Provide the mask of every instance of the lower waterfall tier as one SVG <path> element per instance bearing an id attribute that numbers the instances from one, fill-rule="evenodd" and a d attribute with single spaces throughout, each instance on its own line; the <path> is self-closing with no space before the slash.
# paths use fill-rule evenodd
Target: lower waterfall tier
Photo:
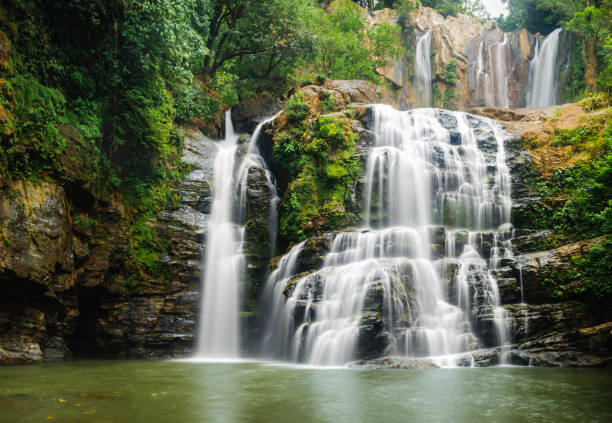
<path id="1" fill-rule="evenodd" d="M 456 365 L 460 354 L 484 348 L 504 346 L 507 342 L 510 321 L 504 309 L 499 306 L 500 298 L 496 279 L 499 262 L 506 266 L 514 260 L 500 258 L 497 252 L 505 250 L 505 241 L 512 233 L 448 231 L 441 227 L 428 227 L 415 229 L 397 227 L 378 231 L 341 232 L 327 235 L 332 241 L 326 245 L 330 249 L 314 252 L 325 259 L 322 269 L 305 268 L 300 259 L 306 243 L 299 244 L 280 260 L 278 268 L 270 277 L 268 295 L 273 296 L 273 310 L 267 330 L 266 352 L 275 357 L 324 365 L 340 365 L 356 359 L 368 359 L 392 355 L 415 357 L 432 357 L 439 365 Z"/>

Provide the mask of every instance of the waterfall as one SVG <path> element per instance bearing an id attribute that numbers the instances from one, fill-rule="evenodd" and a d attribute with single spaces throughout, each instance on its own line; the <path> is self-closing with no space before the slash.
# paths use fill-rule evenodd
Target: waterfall
<path id="1" fill-rule="evenodd" d="M 214 165 L 213 193 L 214 197 L 211 216 L 209 223 L 202 281 L 203 287 L 199 327 L 197 357 L 221 359 L 234 358 L 239 356 L 239 335 L 240 285 L 243 281 L 246 261 L 243 251 L 243 244 L 245 240 L 245 228 L 247 195 L 249 170 L 253 168 L 263 169 L 270 196 L 268 223 L 271 250 L 269 255 L 273 256 L 275 248 L 278 197 L 273 177 L 260 153 L 257 143 L 262 130 L 265 125 L 274 120 L 276 116 L 266 119 L 257 126 L 236 172 L 236 160 L 240 155 L 238 141 L 240 137 L 233 130 L 230 111 L 226 111 L 225 121 L 225 139 L 220 142 Z"/>
<path id="2" fill-rule="evenodd" d="M 512 257 L 510 241 L 510 179 L 504 151 L 504 133 L 496 122 L 462 113 L 423 108 L 402 113 L 388 106 L 377 105 L 373 108 L 375 145 L 367 150 L 364 195 L 364 228 L 333 234 L 333 241 L 321 269 L 296 275 L 296 263 L 306 247 L 300 243 L 279 261 L 278 269 L 270 276 L 265 290 L 275 303 L 264 343 L 273 346 L 280 358 L 318 365 L 342 365 L 354 359 L 392 354 L 418 358 L 427 357 L 444 366 L 456 366 L 460 354 L 486 347 L 501 347 L 508 342 L 508 316 L 501 303 L 494 271 L 504 257 Z"/>
<path id="3" fill-rule="evenodd" d="M 508 108 L 510 107 L 509 91 L 509 84 L 508 53 L 509 53 L 508 49 L 507 34 L 504 33 L 502 42 L 494 44 L 490 47 L 489 59 L 491 62 L 490 67 L 493 71 L 492 83 L 495 88 L 495 105 L 499 107 Z"/>
<path id="4" fill-rule="evenodd" d="M 475 98 L 480 105 L 487 106 L 494 106 L 506 108 L 510 108 L 510 94 L 509 89 L 511 68 L 508 63 L 511 56 L 511 48 L 507 36 L 504 32 L 502 42 L 488 42 L 481 40 L 478 46 L 478 51 L 475 66 Z"/>
<path id="5" fill-rule="evenodd" d="M 415 104 L 425 107 L 428 107 L 432 105 L 432 91 L 431 58 L 431 50 L 432 30 L 431 30 L 424 34 L 419 34 L 416 48 L 414 80 L 414 88 Z"/>
<path id="6" fill-rule="evenodd" d="M 244 270 L 244 258 L 241 248 L 244 236 L 244 230 L 233 222 L 234 179 L 233 174 L 237 152 L 238 135 L 234 134 L 229 110 L 225 117 L 225 139 L 220 142 L 214 165 L 213 193 L 214 197 L 206 244 L 206 256 L 202 273 L 203 294 L 202 292 L 197 354 L 198 357 L 215 358 L 230 358 L 239 356 L 239 283 Z"/>
<path id="7" fill-rule="evenodd" d="M 558 28 L 548 35 L 542 43 L 538 40 L 536 46 L 535 55 L 529 67 L 527 95 L 527 99 L 526 103 L 527 107 L 540 107 L 553 105 L 557 104 L 557 94 L 558 74 L 557 74 L 560 37 L 562 29 Z"/>
<path id="8" fill-rule="evenodd" d="M 270 257 L 274 255 L 276 248 L 277 224 L 277 206 L 280 201 L 275 184 L 274 178 L 260 152 L 258 143 L 261 132 L 266 125 L 274 121 L 280 112 L 275 115 L 262 121 L 255 129 L 248 146 L 246 154 L 241 163 L 237 173 L 237 192 L 239 193 L 238 204 L 238 217 L 240 222 L 244 223 L 246 219 L 246 205 L 247 185 L 249 174 L 249 170 L 253 168 L 263 169 L 266 180 L 266 184 L 270 194 L 270 203 L 268 221 L 268 234 L 270 241 Z"/>

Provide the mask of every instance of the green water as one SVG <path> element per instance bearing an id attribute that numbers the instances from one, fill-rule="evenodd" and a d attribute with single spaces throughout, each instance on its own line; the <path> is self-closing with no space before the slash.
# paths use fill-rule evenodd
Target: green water
<path id="1" fill-rule="evenodd" d="M 203 364 L 161 361 L 86 361 L 70 363 L 7 367 L 0 368 L 0 422 L 130 422 L 475 422 L 480 421 L 523 422 L 562 422 L 567 421 L 612 422 L 612 372 L 600 370 L 515 368 L 408 370 L 390 371 L 286 367 L 252 363 Z"/>

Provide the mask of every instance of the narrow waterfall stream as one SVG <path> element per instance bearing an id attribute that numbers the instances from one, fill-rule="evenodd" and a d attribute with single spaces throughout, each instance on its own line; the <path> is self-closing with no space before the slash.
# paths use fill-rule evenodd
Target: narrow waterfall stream
<path id="1" fill-rule="evenodd" d="M 494 104 L 499 107 L 508 108 L 510 107 L 509 89 L 509 81 L 510 77 L 509 73 L 508 58 L 512 56 L 509 53 L 509 48 L 507 34 L 504 33 L 502 42 L 490 46 L 489 58 L 490 64 L 489 68 L 493 70 L 491 83 L 492 82 L 494 88 L 495 98 Z"/>
<path id="2" fill-rule="evenodd" d="M 429 109 L 400 112 L 389 106 L 373 105 L 375 142 L 367 152 L 364 194 L 364 228 L 335 234 L 322 268 L 295 276 L 300 255 L 306 243 L 297 244 L 282 259 L 268 281 L 267 294 L 275 299 L 265 339 L 269 354 L 279 358 L 319 365 L 343 365 L 352 360 L 388 355 L 428 357 L 439 365 L 453 366 L 466 359 L 468 352 L 486 347 L 501 347 L 508 342 L 508 319 L 500 301 L 494 270 L 504 258 L 512 255 L 510 241 L 510 177 L 505 161 L 503 130 L 493 121 L 463 113 Z"/>
<path id="3" fill-rule="evenodd" d="M 240 286 L 244 279 L 246 261 L 243 250 L 245 240 L 246 200 L 249 171 L 255 167 L 263 170 L 270 195 L 268 226 L 272 256 L 275 246 L 278 197 L 272 175 L 261 155 L 257 143 L 263 127 L 274 120 L 275 116 L 265 120 L 256 127 L 245 153 L 241 159 L 238 142 L 240 136 L 234 133 L 230 111 L 226 111 L 225 120 L 225 139 L 220 142 L 214 165 L 214 199 L 208 233 L 204 272 L 199 326 L 197 358 L 223 359 L 236 358 L 240 355 L 240 335 L 239 314 L 241 301 Z M 236 160 L 242 160 L 237 167 Z"/>
<path id="4" fill-rule="evenodd" d="M 431 30 L 423 34 L 419 34 L 417 42 L 415 58 L 414 85 L 414 98 L 420 100 L 415 100 L 418 106 L 424 107 L 428 107 L 432 105 L 432 81 L 431 58 L 431 50 L 432 30 Z"/>
<path id="5" fill-rule="evenodd" d="M 197 357 L 206 358 L 236 358 L 239 354 L 239 282 L 244 270 L 244 259 L 241 249 L 245 230 L 234 223 L 233 214 L 234 195 L 235 191 L 233 174 L 237 152 L 237 143 L 239 136 L 234 133 L 229 110 L 225 117 L 225 139 L 221 142 L 215 159 L 213 188 L 214 198 L 208 230 L 206 255 L 202 282 L 203 286 L 199 327 Z"/>
<path id="6" fill-rule="evenodd" d="M 558 79 L 557 70 L 559 51 L 561 28 L 558 28 L 549 34 L 542 43 L 538 40 L 536 47 L 535 55 L 530 65 L 528 78 L 527 96 L 526 107 L 540 107 L 553 105 L 557 104 L 557 91 Z"/>
<path id="7" fill-rule="evenodd" d="M 507 34 L 503 33 L 503 39 L 499 42 L 494 42 L 481 40 L 478 46 L 478 51 L 474 67 L 475 77 L 475 99 L 481 106 L 494 106 L 508 108 L 510 107 L 510 94 L 509 89 L 511 66 L 508 62 L 512 56 Z"/>

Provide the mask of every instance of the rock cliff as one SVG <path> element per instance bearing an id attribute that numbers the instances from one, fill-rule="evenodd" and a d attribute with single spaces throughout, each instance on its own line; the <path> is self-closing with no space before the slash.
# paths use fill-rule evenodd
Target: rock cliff
<path id="1" fill-rule="evenodd" d="M 461 14 L 444 17 L 431 8 L 420 6 L 410 17 L 403 30 L 403 52 L 397 57 L 389 59 L 389 65 L 378 72 L 393 84 L 388 100 L 403 109 L 422 105 L 415 98 L 414 78 L 415 66 L 415 52 L 418 35 L 432 30 L 430 54 L 433 89 L 433 106 L 465 110 L 470 107 L 483 106 L 495 106 L 507 108 L 525 107 L 530 63 L 534 57 L 537 43 L 542 43 L 545 37 L 540 34 L 532 34 L 524 29 L 506 34 L 492 21 Z M 566 91 L 574 58 L 572 53 L 576 48 L 576 41 L 569 32 L 563 32 L 561 36 L 557 72 L 560 80 L 558 98 L 563 99 L 570 98 Z M 383 21 L 397 23 L 395 12 L 389 9 L 374 11 L 370 19 L 372 23 Z M 445 76 L 446 65 L 453 60 L 456 64 L 455 72 L 456 82 L 449 82 Z"/>

